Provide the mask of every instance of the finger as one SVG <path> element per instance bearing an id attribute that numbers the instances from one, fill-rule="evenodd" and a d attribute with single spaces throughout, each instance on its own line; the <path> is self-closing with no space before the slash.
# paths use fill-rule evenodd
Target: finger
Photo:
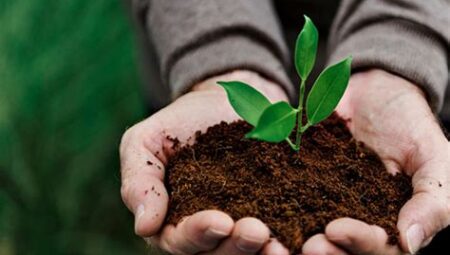
<path id="1" fill-rule="evenodd" d="M 173 254 L 195 254 L 202 252 L 209 251 L 217 247 L 220 241 L 231 234 L 234 226 L 234 221 L 226 214 L 222 212 L 213 210 L 209 210 L 199 212 L 182 220 L 176 227 L 171 225 L 164 228 L 158 241 L 159 245 L 165 250 Z"/>
<path id="2" fill-rule="evenodd" d="M 236 222 L 231 237 L 226 239 L 222 243 L 217 249 L 210 253 L 205 254 L 212 255 L 225 255 L 229 254 L 238 255 L 250 255 L 257 254 L 269 240 L 270 236 L 270 232 L 268 228 L 260 220 L 253 218 L 244 218 Z"/>
<path id="3" fill-rule="evenodd" d="M 339 248 L 327 239 L 327 237 L 323 234 L 318 234 L 314 236 L 307 240 L 303 246 L 302 250 L 302 254 L 305 255 L 348 255 L 348 253 L 343 250 Z"/>
<path id="4" fill-rule="evenodd" d="M 269 241 L 264 247 L 261 253 L 261 255 L 289 255 L 289 250 L 284 246 L 277 240 L 273 238 L 274 239 L 270 239 Z"/>
<path id="5" fill-rule="evenodd" d="M 121 193 L 122 198 L 127 207 L 135 214 L 135 233 L 143 237 L 153 235 L 159 230 L 162 224 L 167 210 L 168 200 L 168 195 L 163 183 L 164 173 L 164 167 L 161 161 L 150 151 L 144 146 L 142 136 L 139 132 L 139 128 L 134 127 L 127 131 L 123 136 L 120 148 L 121 170 L 121 178 L 122 180 Z"/>
<path id="6" fill-rule="evenodd" d="M 412 253 L 414 253 L 426 245 L 427 241 L 431 240 L 435 234 L 450 224 L 450 197 L 449 164 L 448 159 L 440 161 L 430 161 L 423 165 L 421 169 L 415 173 L 412 180 L 414 191 L 412 198 L 404 205 L 399 214 L 398 228 L 400 232 L 402 250 Z"/>
<path id="7" fill-rule="evenodd" d="M 384 229 L 378 226 L 368 224 L 358 220 L 347 218 L 342 218 L 333 221 L 326 226 L 325 234 L 327 239 L 336 245 L 343 248 L 351 254 L 366 255 L 393 255 L 402 254 L 402 253 L 397 246 L 388 245 L 388 237 Z"/>

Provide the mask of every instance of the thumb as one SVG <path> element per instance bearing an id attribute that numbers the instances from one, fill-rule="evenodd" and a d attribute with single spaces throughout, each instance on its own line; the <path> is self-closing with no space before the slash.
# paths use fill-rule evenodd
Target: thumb
<path id="1" fill-rule="evenodd" d="M 414 191 L 412 198 L 406 203 L 399 213 L 398 228 L 400 232 L 401 245 L 403 250 L 412 254 L 416 253 L 419 249 L 425 246 L 434 236 L 438 232 L 450 224 L 450 191 L 449 170 L 448 158 L 440 161 L 436 160 L 427 162 L 415 173 L 412 180 Z"/>
<path id="2" fill-rule="evenodd" d="M 135 216 L 135 230 L 136 234 L 142 237 L 148 237 L 157 233 L 160 229 L 162 225 L 167 211 L 168 201 L 168 195 L 163 183 L 164 175 L 164 168 L 163 164 L 158 158 L 145 148 L 140 138 L 132 134 L 133 130 L 126 133 L 122 139 L 120 150 L 121 170 L 121 177 L 122 181 L 121 190 L 121 195 L 125 204 Z"/>
<path id="3" fill-rule="evenodd" d="M 150 175 L 143 174 L 139 176 L 134 176 L 132 179 L 123 181 L 121 191 L 122 199 L 130 210 L 134 213 L 135 219 L 135 233 L 142 237 L 147 237 L 156 234 L 160 229 L 163 223 L 167 211 L 168 199 L 168 195 L 165 189 L 163 182 Z"/>

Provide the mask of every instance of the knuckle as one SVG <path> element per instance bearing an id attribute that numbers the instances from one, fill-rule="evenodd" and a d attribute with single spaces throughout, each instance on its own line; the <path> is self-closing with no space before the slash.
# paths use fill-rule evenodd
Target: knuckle
<path id="1" fill-rule="evenodd" d="M 178 242 L 172 238 L 170 237 L 162 241 L 162 248 L 171 254 L 178 255 L 189 255 L 188 253 L 184 251 L 185 250 L 181 247 L 182 245 L 182 243 Z"/>
<path id="2" fill-rule="evenodd" d="M 185 245 L 187 248 L 188 246 L 188 250 L 195 251 L 197 252 L 203 250 L 210 248 L 211 244 L 206 243 L 203 241 L 197 238 L 194 238 L 190 236 L 186 236 Z"/>
<path id="3" fill-rule="evenodd" d="M 445 216 L 446 214 L 449 219 L 448 222 L 449 220 L 449 225 L 450 223 L 450 201 L 447 200 L 445 211 Z"/>
<path id="4" fill-rule="evenodd" d="M 132 126 L 132 127 L 127 129 L 122 136 L 120 144 L 120 149 L 121 155 L 126 146 L 133 140 L 133 137 L 135 137 L 137 132 L 137 125 Z"/>
<path id="5" fill-rule="evenodd" d="M 444 228 L 450 225 L 450 204 L 446 198 L 446 201 L 440 205 L 440 210 L 439 214 L 441 215 L 442 221 L 442 228 Z"/>
<path id="6" fill-rule="evenodd" d="M 445 195 L 441 195 L 443 196 L 435 196 L 434 198 L 434 202 L 436 210 L 436 214 L 440 215 L 447 218 L 450 217 L 450 206 L 449 201 Z"/>
<path id="7" fill-rule="evenodd" d="M 160 242 L 160 243 L 158 247 L 162 249 L 164 251 L 170 254 L 177 254 L 173 247 L 172 247 L 170 243 L 167 242 L 167 240 L 163 239 Z"/>
<path id="8" fill-rule="evenodd" d="M 173 253 L 173 254 L 178 255 L 190 255 L 192 254 L 183 251 L 179 249 L 175 249 Z"/>
<path id="9" fill-rule="evenodd" d="M 431 209 L 430 213 L 432 214 L 427 216 L 436 220 L 428 221 L 429 227 L 425 227 L 425 236 L 432 236 L 437 231 L 439 231 L 446 227 L 450 224 L 450 205 L 445 197 L 438 196 L 434 196 L 429 199 L 432 201 L 429 208 Z"/>
<path id="10" fill-rule="evenodd" d="M 184 246 L 189 247 L 189 250 L 208 249 L 211 244 L 206 243 L 204 239 L 203 238 L 202 234 L 204 231 L 198 226 L 192 226 L 194 225 L 188 223 L 189 219 L 193 219 L 189 216 L 183 218 L 181 223 L 179 223 L 180 225 L 180 233 L 184 238 Z"/>
<path id="11" fill-rule="evenodd" d="M 125 180 L 122 183 L 120 191 L 122 199 L 127 206 L 131 206 L 129 203 L 130 200 L 133 195 L 134 190 L 133 185 L 131 185 L 129 181 Z"/>

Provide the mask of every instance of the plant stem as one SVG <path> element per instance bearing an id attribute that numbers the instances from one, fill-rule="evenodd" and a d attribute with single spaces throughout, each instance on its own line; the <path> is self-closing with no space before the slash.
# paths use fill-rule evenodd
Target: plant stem
<path id="1" fill-rule="evenodd" d="M 289 138 L 287 138 L 285 139 L 288 144 L 290 145 L 293 150 L 298 151 L 299 150 L 299 146 L 298 148 Z"/>
<path id="2" fill-rule="evenodd" d="M 302 133 L 304 133 L 310 126 L 311 128 L 311 126 L 310 122 L 307 122 L 306 125 L 304 125 L 300 131 Z"/>
<path id="3" fill-rule="evenodd" d="M 304 99 L 305 89 L 305 81 L 306 80 L 302 79 L 301 80 L 299 95 L 298 111 L 297 116 L 297 125 L 296 136 L 295 147 L 298 151 L 300 149 L 302 134 L 304 132 L 302 120 L 303 112 Z"/>

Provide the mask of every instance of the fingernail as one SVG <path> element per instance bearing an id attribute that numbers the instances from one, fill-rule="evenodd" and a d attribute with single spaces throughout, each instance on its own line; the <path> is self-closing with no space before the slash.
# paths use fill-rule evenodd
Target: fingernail
<path id="1" fill-rule="evenodd" d="M 416 224 L 412 226 L 407 230 L 406 238 L 407 236 L 407 243 L 409 251 L 411 254 L 415 254 L 420 248 L 424 240 L 424 233 L 420 225 Z"/>
<path id="2" fill-rule="evenodd" d="M 141 204 L 137 207 L 135 215 L 135 220 L 136 224 L 138 220 L 141 216 L 142 217 L 145 212 L 145 208 L 143 204 Z"/>
<path id="3" fill-rule="evenodd" d="M 428 246 L 430 244 L 434 237 L 434 235 L 428 238 L 428 239 L 424 241 L 423 246 L 424 247 Z"/>
<path id="4" fill-rule="evenodd" d="M 151 241 L 150 237 L 145 237 L 143 238 L 146 243 L 146 244 L 150 246 L 151 245 Z"/>
<path id="5" fill-rule="evenodd" d="M 225 238 L 224 237 L 228 236 L 228 233 L 218 230 L 212 228 L 208 228 L 205 232 L 205 236 L 208 238 L 215 239 Z"/>
<path id="6" fill-rule="evenodd" d="M 252 253 L 256 252 L 261 248 L 262 244 L 260 240 L 256 240 L 249 238 L 245 238 L 247 237 L 240 236 L 236 243 L 236 247 L 240 250 L 247 253 Z"/>

